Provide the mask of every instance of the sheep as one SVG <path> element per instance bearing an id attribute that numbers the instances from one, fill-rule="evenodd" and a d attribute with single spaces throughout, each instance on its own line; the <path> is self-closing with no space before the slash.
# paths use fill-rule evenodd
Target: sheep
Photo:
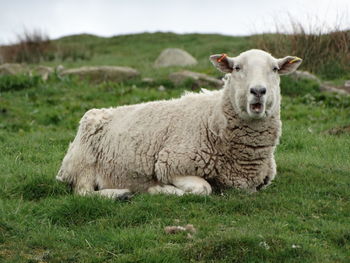
<path id="1" fill-rule="evenodd" d="M 277 59 L 262 50 L 253 49 L 242 53 L 236 57 L 229 57 L 225 54 L 210 55 L 210 60 L 215 67 L 225 74 L 224 87 L 220 90 L 197 93 L 188 93 L 177 99 L 157 101 L 113 108 L 93 109 L 87 111 L 81 120 L 76 137 L 69 147 L 56 178 L 72 185 L 77 195 L 95 194 L 115 199 L 124 199 L 137 192 L 160 193 L 181 195 L 188 193 L 203 195 L 211 194 L 213 185 L 219 189 L 234 187 L 252 192 L 257 191 L 269 185 L 276 175 L 276 167 L 274 152 L 281 134 L 280 105 L 280 75 L 294 72 L 303 60 L 292 56 Z"/>

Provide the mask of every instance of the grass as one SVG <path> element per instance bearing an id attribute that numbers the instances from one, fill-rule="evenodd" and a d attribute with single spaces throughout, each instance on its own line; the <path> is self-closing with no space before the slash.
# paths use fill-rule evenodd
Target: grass
<path id="1" fill-rule="evenodd" d="M 0 52 L 5 62 L 18 63 L 38 63 L 44 60 L 48 60 L 52 57 L 53 58 L 50 54 L 53 50 L 53 45 L 48 36 L 44 33 L 39 30 L 27 31 L 29 30 L 24 30 L 22 33 L 17 35 L 17 40 L 14 44 L 0 47 Z"/>
<path id="2" fill-rule="evenodd" d="M 317 23 L 308 22 L 308 24 L 302 23 L 290 15 L 288 15 L 287 24 L 281 24 L 277 19 L 275 26 L 276 28 L 274 33 L 256 35 L 251 38 L 259 49 L 267 50 L 276 56 L 284 56 L 286 52 L 289 54 L 295 54 L 304 59 L 303 67 L 309 71 L 317 74 L 326 79 L 336 79 L 342 76 L 350 77 L 350 44 L 350 30 L 341 30 L 342 18 L 339 16 L 337 25 L 332 26 L 328 26 L 327 20 L 322 23 L 316 16 Z"/>
<path id="3" fill-rule="evenodd" d="M 0 47 L 1 63 L 26 63 L 33 64 L 42 63 L 46 61 L 64 61 L 68 60 L 72 61 L 85 60 L 89 60 L 93 55 L 93 51 L 85 48 L 82 48 L 81 45 L 73 44 L 57 45 L 55 41 L 53 41 L 44 33 L 39 30 L 30 31 L 25 28 L 22 33 L 17 35 L 17 40 L 12 44 Z"/>
<path id="4" fill-rule="evenodd" d="M 349 124 L 350 98 L 319 94 L 313 81 L 293 82 L 287 77 L 282 79 L 282 91 L 284 95 L 282 105 L 283 135 L 276 154 L 278 175 L 273 184 L 265 190 L 255 194 L 249 194 L 235 190 L 230 190 L 207 197 L 189 195 L 185 197 L 137 195 L 129 202 L 116 202 L 100 198 L 73 196 L 68 186 L 57 182 L 54 178 L 70 141 L 74 138 L 79 119 L 89 109 L 178 97 L 187 87 L 174 87 L 166 81 L 166 74 L 175 68 L 154 72 L 150 65 L 160 49 L 167 46 L 182 47 L 195 54 L 201 63 L 192 69 L 209 73 L 214 72 L 207 61 L 208 54 L 229 50 L 230 45 L 239 51 L 244 48 L 246 40 L 206 35 L 194 40 L 189 36 L 166 34 L 163 39 L 156 34 L 153 49 L 149 44 L 153 35 L 146 34 L 109 39 L 114 42 L 105 48 L 97 46 L 108 53 L 104 59 L 96 57 L 106 64 L 120 64 L 137 67 L 145 75 L 155 78 L 158 82 L 150 86 L 137 80 L 124 83 L 108 83 L 97 85 L 52 75 L 47 82 L 35 81 L 22 76 L 9 78 L 0 76 L 0 262 L 341 262 L 350 262 L 350 199 L 349 195 L 350 179 L 350 134 L 334 136 L 323 133 L 328 129 Z M 198 231 L 191 239 L 184 233 L 170 235 L 165 233 L 163 227 L 171 225 L 184 225 L 192 223 Z M 120 55 L 128 51 L 132 52 L 138 45 L 142 51 L 135 51 L 136 57 Z M 158 91 L 159 83 L 165 84 L 165 91 Z M 59 40 L 79 42 L 79 38 Z M 97 38 L 101 45 L 109 40 Z M 89 43 L 90 36 L 86 36 L 84 43 Z"/>
<path id="5" fill-rule="evenodd" d="M 282 27 L 277 21 L 275 33 L 262 34 L 244 37 L 236 37 L 211 34 L 193 34 L 179 35 L 172 33 L 147 33 L 131 35 L 125 35 L 106 38 L 85 34 L 69 36 L 54 40 L 50 40 L 47 35 L 38 30 L 24 30 L 17 38 L 17 42 L 11 45 L 0 47 L 0 53 L 4 62 L 31 63 L 42 63 L 47 65 L 56 66 L 62 64 L 67 67 L 76 67 L 90 65 L 107 65 L 130 66 L 139 70 L 146 76 L 155 75 L 153 68 L 149 67 L 155 60 L 163 49 L 170 47 L 184 48 L 200 61 L 197 66 L 191 67 L 196 71 L 217 75 L 217 71 L 208 66 L 208 55 L 218 53 L 226 53 L 231 56 L 235 56 L 248 49 L 255 48 L 266 50 L 276 57 L 283 57 L 287 55 L 295 55 L 304 59 L 303 68 L 318 75 L 326 80 L 344 80 L 349 78 L 350 67 L 348 62 L 350 58 L 350 30 L 341 30 L 337 25 L 332 28 L 326 27 L 327 23 L 321 23 L 305 25 L 295 20 L 289 15 L 289 25 Z M 169 69 L 159 69 L 157 76 L 169 73 Z"/>

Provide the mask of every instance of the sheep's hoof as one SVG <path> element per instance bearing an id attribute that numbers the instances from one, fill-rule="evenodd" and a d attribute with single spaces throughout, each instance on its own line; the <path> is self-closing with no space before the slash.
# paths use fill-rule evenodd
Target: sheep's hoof
<path id="1" fill-rule="evenodd" d="M 116 197 L 115 200 L 118 201 L 124 201 L 126 202 L 131 200 L 131 198 L 135 195 L 130 192 L 127 192 L 123 194 Z"/>
<path id="2" fill-rule="evenodd" d="M 270 183 L 270 179 L 269 176 L 266 176 L 263 181 L 263 183 L 257 186 L 256 189 L 258 191 L 262 190 L 263 188 L 267 188 L 265 187 Z"/>

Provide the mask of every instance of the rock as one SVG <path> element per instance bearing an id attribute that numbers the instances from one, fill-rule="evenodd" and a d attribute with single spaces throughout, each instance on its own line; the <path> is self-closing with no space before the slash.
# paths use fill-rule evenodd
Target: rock
<path id="1" fill-rule="evenodd" d="M 56 65 L 55 71 L 58 73 L 62 72 L 64 70 L 64 66 L 62 65 L 58 65 L 57 67 Z"/>
<path id="2" fill-rule="evenodd" d="M 343 86 L 339 86 L 333 85 L 334 84 L 327 82 L 325 82 L 320 85 L 320 90 L 324 92 L 330 92 L 339 94 L 344 95 L 349 95 L 350 93 L 350 87 Z"/>
<path id="3" fill-rule="evenodd" d="M 166 226 L 164 229 L 165 233 L 170 234 L 175 234 L 179 232 L 187 232 L 191 234 L 195 234 L 197 231 L 193 225 L 192 224 L 188 224 L 185 226 Z"/>
<path id="4" fill-rule="evenodd" d="M 300 71 L 298 70 L 294 72 L 295 73 L 290 74 L 290 76 L 296 79 L 308 79 L 316 81 L 317 83 L 321 84 L 321 80 L 315 75 L 306 71 Z"/>
<path id="5" fill-rule="evenodd" d="M 0 75 L 11 75 L 24 74 L 28 74 L 29 72 L 29 71 L 26 65 L 19 64 L 13 63 L 6 63 L 1 65 L 0 66 Z"/>
<path id="6" fill-rule="evenodd" d="M 161 84 L 158 88 L 158 91 L 162 92 L 166 90 L 164 86 L 162 85 Z"/>
<path id="7" fill-rule="evenodd" d="M 204 86 L 208 86 L 217 88 L 221 88 L 222 87 L 224 83 L 223 81 L 209 76 L 205 74 L 195 72 L 187 71 L 181 71 L 179 72 L 172 73 L 169 75 L 169 79 L 176 85 L 182 84 L 183 83 L 188 80 L 189 80 L 193 81 L 196 86 L 199 87 Z"/>
<path id="8" fill-rule="evenodd" d="M 32 74 L 34 75 L 38 75 L 41 76 L 44 81 L 46 81 L 47 80 L 49 75 L 54 72 L 53 68 L 45 66 L 38 66 L 32 70 Z"/>
<path id="9" fill-rule="evenodd" d="M 169 48 L 164 50 L 163 50 L 159 56 L 156 60 L 154 64 L 155 67 L 159 68 L 159 67 L 180 66 L 188 66 L 195 65 L 198 63 L 196 59 L 191 55 L 187 52 L 181 49 L 175 48 Z"/>
<path id="10" fill-rule="evenodd" d="M 51 67 L 41 66 L 37 66 L 31 69 L 25 65 L 24 64 L 6 63 L 7 64 L 0 65 L 0 75 L 12 75 L 25 74 L 30 76 L 37 75 L 41 76 L 43 80 L 47 80 L 48 76 L 54 71 Z"/>
<path id="11" fill-rule="evenodd" d="M 306 71 L 298 71 L 298 70 L 293 73 L 290 76 L 296 79 L 308 79 L 316 81 L 320 86 L 320 91 L 325 92 L 330 92 L 339 94 L 343 95 L 350 94 L 350 80 L 345 82 L 343 86 L 338 86 L 333 84 L 329 82 L 323 82 L 316 76 Z"/>
<path id="12" fill-rule="evenodd" d="M 106 81 L 120 82 L 138 77 L 141 74 L 136 70 L 130 67 L 108 66 L 97 66 L 93 67 L 92 66 L 88 67 L 84 67 L 64 70 L 61 73 L 62 76 L 68 75 L 68 76 L 72 75 L 77 76 L 81 79 L 88 79 L 94 82 L 98 83 Z"/>
<path id="13" fill-rule="evenodd" d="M 156 81 L 152 78 L 147 77 L 143 78 L 142 79 L 143 84 L 144 83 L 151 84 L 155 82 Z"/>

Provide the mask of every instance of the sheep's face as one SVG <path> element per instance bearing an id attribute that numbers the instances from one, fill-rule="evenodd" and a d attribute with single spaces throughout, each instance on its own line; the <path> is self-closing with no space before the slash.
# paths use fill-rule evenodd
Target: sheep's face
<path id="1" fill-rule="evenodd" d="M 236 57 L 228 57 L 225 55 L 212 55 L 210 58 L 211 62 L 221 71 L 226 73 L 230 73 L 229 79 L 231 102 L 236 110 L 242 118 L 259 119 L 266 117 L 274 113 L 280 106 L 280 79 L 279 75 L 288 74 L 296 70 L 303 60 L 296 57 L 290 56 L 280 59 L 276 59 L 269 54 L 261 50 L 249 50 Z"/>

